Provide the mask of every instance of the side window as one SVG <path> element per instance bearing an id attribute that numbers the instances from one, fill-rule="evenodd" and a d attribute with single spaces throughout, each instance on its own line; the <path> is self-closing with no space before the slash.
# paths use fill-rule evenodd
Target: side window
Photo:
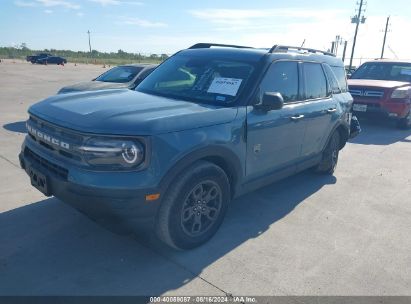
<path id="1" fill-rule="evenodd" d="M 323 64 L 324 69 L 327 76 L 328 82 L 329 82 L 329 86 L 331 90 L 334 94 L 339 93 L 341 93 L 341 90 L 338 82 L 334 73 L 331 68 L 328 64 Z"/>
<path id="2" fill-rule="evenodd" d="M 303 71 L 305 82 L 305 99 L 312 99 L 323 98 L 327 96 L 327 83 L 321 64 L 317 63 L 309 63 L 307 62 L 302 64 L 304 68 Z"/>
<path id="3" fill-rule="evenodd" d="M 332 66 L 331 68 L 333 71 L 336 77 L 339 84 L 339 86 L 342 92 L 346 92 L 348 91 L 347 86 L 346 72 L 344 68 L 342 67 Z"/>
<path id="4" fill-rule="evenodd" d="M 265 92 L 277 92 L 281 93 L 284 99 L 284 102 L 291 102 L 299 100 L 299 80 L 298 63 L 293 61 L 280 61 L 272 64 L 270 67 L 261 83 L 260 90 L 260 100 Z"/>

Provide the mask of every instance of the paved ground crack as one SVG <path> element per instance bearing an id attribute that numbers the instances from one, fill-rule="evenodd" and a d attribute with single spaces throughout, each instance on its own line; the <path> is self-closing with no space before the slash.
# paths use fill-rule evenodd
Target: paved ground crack
<path id="1" fill-rule="evenodd" d="M 20 166 L 17 164 L 16 164 L 12 161 L 0 154 L 0 158 L 4 160 L 12 165 L 17 168 L 20 169 Z"/>

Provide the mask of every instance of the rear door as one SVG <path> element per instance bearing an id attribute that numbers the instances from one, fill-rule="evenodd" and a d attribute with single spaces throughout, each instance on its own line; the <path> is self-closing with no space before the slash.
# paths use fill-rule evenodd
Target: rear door
<path id="1" fill-rule="evenodd" d="M 282 94 L 285 102 L 284 106 L 281 110 L 264 111 L 250 105 L 247 110 L 247 147 L 246 174 L 248 179 L 256 178 L 274 173 L 283 170 L 291 172 L 296 170 L 296 161 L 301 157 L 301 149 L 305 131 L 304 117 L 302 114 L 304 110 L 304 103 L 299 103 L 301 90 L 300 83 L 300 64 L 296 61 L 276 61 L 270 67 L 261 83 L 258 95 L 258 102 L 261 102 L 264 92 L 278 92 Z"/>
<path id="2" fill-rule="evenodd" d="M 309 160 L 310 158 L 314 158 L 320 154 L 331 131 L 335 122 L 338 118 L 339 111 L 337 102 L 333 99 L 331 90 L 322 64 L 314 62 L 304 62 L 302 65 L 302 71 L 304 88 L 305 110 L 306 133 L 305 134 L 302 149 L 302 156 L 303 160 Z"/>

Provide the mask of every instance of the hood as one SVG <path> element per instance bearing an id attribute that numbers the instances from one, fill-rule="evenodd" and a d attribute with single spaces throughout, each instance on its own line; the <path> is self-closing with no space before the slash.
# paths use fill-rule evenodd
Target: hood
<path id="1" fill-rule="evenodd" d="M 114 83 L 110 82 L 92 81 L 86 81 L 88 82 L 83 82 L 68 86 L 66 86 L 59 90 L 58 94 L 65 93 L 74 92 L 89 91 L 111 89 L 127 88 L 129 87 L 129 83 Z"/>
<path id="2" fill-rule="evenodd" d="M 385 88 L 383 89 L 389 88 L 393 88 L 411 85 L 410 83 L 406 82 L 397 81 L 383 80 L 362 79 L 361 79 L 348 79 L 348 86 L 366 87 Z"/>
<path id="3" fill-rule="evenodd" d="M 165 98 L 130 90 L 124 89 L 122 90 L 106 90 L 94 92 L 72 93 L 52 96 L 30 107 L 29 113 L 40 118 L 60 126 L 83 132 L 105 134 L 130 135 L 148 135 L 172 132 L 208 126 L 230 122 L 236 117 L 237 108 L 225 108 L 208 105 L 202 105 L 184 101 Z"/>

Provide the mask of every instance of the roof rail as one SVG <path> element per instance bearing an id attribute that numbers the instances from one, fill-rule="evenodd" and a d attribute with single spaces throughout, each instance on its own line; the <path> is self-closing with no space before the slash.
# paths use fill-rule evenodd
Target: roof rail
<path id="1" fill-rule="evenodd" d="M 192 46 L 188 48 L 191 49 L 207 48 L 216 47 L 223 47 L 240 48 L 253 48 L 251 47 L 246 46 L 232 45 L 225 44 L 207 43 L 198 43 L 193 45 Z"/>
<path id="2" fill-rule="evenodd" d="M 336 57 L 336 55 L 330 52 L 319 50 L 308 48 L 299 47 L 293 46 L 275 45 L 269 50 L 269 53 L 272 53 L 291 50 L 304 51 L 306 51 L 310 53 L 322 53 L 320 54 Z"/>

